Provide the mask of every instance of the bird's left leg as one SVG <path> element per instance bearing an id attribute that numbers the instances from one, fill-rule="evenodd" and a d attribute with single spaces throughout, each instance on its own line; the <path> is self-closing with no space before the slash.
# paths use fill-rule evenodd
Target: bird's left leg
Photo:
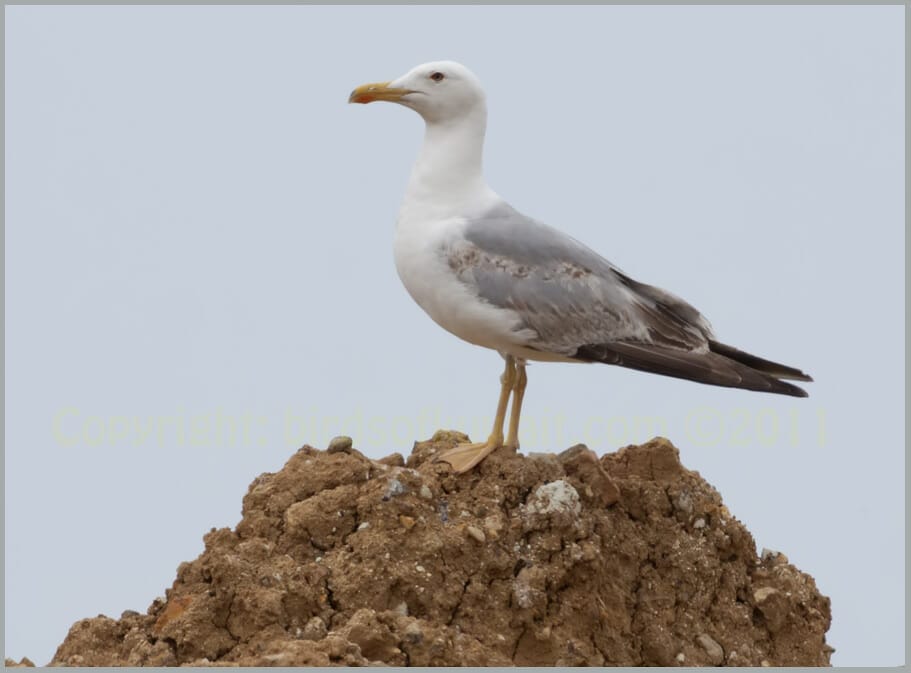
<path id="1" fill-rule="evenodd" d="M 516 377 L 513 392 L 513 399 L 508 432 L 504 446 L 517 450 L 519 446 L 518 433 L 522 404 L 527 383 L 526 366 L 524 360 L 518 360 L 516 367 Z"/>
<path id="2" fill-rule="evenodd" d="M 503 445 L 503 429 L 509 398 L 514 389 L 516 378 L 516 368 L 515 359 L 510 355 L 505 355 L 506 364 L 501 379 L 501 389 L 495 418 L 492 430 L 487 442 L 461 444 L 440 453 L 435 460 L 449 463 L 457 474 L 466 472 L 482 461 L 489 454 Z"/>

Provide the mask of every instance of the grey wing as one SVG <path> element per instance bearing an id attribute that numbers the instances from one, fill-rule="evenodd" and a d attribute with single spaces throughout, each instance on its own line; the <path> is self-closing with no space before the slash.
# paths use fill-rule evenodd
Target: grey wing
<path id="1" fill-rule="evenodd" d="M 512 309 L 521 317 L 523 328 L 533 330 L 537 337 L 529 346 L 546 352 L 572 356 L 584 345 L 620 341 L 651 344 L 686 350 L 707 350 L 711 332 L 708 322 L 689 304 L 665 291 L 634 281 L 602 257 L 570 236 L 525 216 L 504 203 L 478 217 L 469 219 L 462 240 L 452 243 L 446 252 L 450 266 L 461 280 L 472 287 L 479 297 L 495 306 Z"/>
<path id="2" fill-rule="evenodd" d="M 482 299 L 498 307 L 513 309 L 521 319 L 521 329 L 533 331 L 536 336 L 526 346 L 548 353 L 555 353 L 584 361 L 601 362 L 704 383 L 795 396 L 807 396 L 805 390 L 778 379 L 813 380 L 798 369 L 758 357 L 716 341 L 708 322 L 695 308 L 669 292 L 633 280 L 585 245 L 502 204 L 481 216 L 468 221 L 463 238 L 450 244 L 446 252 L 450 267 Z"/>

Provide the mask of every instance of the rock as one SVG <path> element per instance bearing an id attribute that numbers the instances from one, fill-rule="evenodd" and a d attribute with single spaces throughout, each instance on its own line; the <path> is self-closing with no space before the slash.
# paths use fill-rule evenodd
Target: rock
<path id="1" fill-rule="evenodd" d="M 404 457 L 399 452 L 394 453 L 379 459 L 377 462 L 388 466 L 397 467 L 405 467 L 405 462 Z"/>
<path id="2" fill-rule="evenodd" d="M 673 500 L 673 504 L 675 509 L 686 516 L 693 512 L 693 503 L 689 493 L 684 490 L 679 493 Z"/>
<path id="3" fill-rule="evenodd" d="M 547 596 L 545 591 L 547 580 L 547 572 L 539 566 L 525 567 L 518 574 L 513 584 L 513 595 L 517 606 L 522 609 L 536 608 L 543 609 L 547 602 Z"/>
<path id="4" fill-rule="evenodd" d="M 570 483 L 564 480 L 558 480 L 537 487 L 527 505 L 527 511 L 534 514 L 566 513 L 576 515 L 581 512 L 580 499 L 578 493 Z"/>
<path id="5" fill-rule="evenodd" d="M 333 453 L 346 452 L 352 448 L 353 444 L 352 438 L 347 436 L 335 436 L 330 442 L 327 449 L 328 453 Z"/>
<path id="6" fill-rule="evenodd" d="M 379 661 L 401 666 L 405 664 L 405 658 L 397 647 L 398 639 L 392 632 L 387 625 L 380 621 L 375 611 L 367 609 L 360 609 L 355 612 L 342 630 L 344 636 L 348 641 L 357 645 L 363 657 L 370 661 Z"/>
<path id="7" fill-rule="evenodd" d="M 301 634 L 301 638 L 305 640 L 318 641 L 326 637 L 328 631 L 325 622 L 319 617 L 313 617 L 308 621 Z"/>
<path id="8" fill-rule="evenodd" d="M 606 454 L 601 460 L 607 472 L 614 478 L 639 479 L 660 483 L 669 483 L 674 481 L 683 473 L 684 469 L 679 460 L 679 451 L 665 438 L 659 437 L 650 441 L 641 447 L 635 446 L 628 446 L 613 454 Z"/>
<path id="9" fill-rule="evenodd" d="M 778 551 L 765 548 L 763 548 L 760 557 L 763 562 L 768 562 L 774 564 L 788 564 L 788 558 L 782 553 Z"/>
<path id="10" fill-rule="evenodd" d="M 432 458 L 467 438 L 460 433 L 439 431 L 430 442 L 418 442 L 402 466 L 396 458 L 381 466 L 351 448 L 330 453 L 303 446 L 280 471 L 255 478 L 243 500 L 242 518 L 235 529 L 214 529 L 204 534 L 204 551 L 195 559 L 181 564 L 171 587 L 142 614 L 125 610 L 119 620 L 99 616 L 75 622 L 51 664 L 89 666 L 444 666 L 665 665 L 819 666 L 828 664 L 832 649 L 824 640 L 831 616 L 829 600 L 818 592 L 813 579 L 788 563 L 783 554 L 758 556 L 751 534 L 727 512 L 718 493 L 697 474 L 680 465 L 678 451 L 661 438 L 597 458 L 581 444 L 550 458 L 529 458 L 506 449 L 495 451 L 475 471 L 459 476 Z"/>
<path id="11" fill-rule="evenodd" d="M 482 544 L 486 542 L 486 536 L 484 532 L 480 529 L 474 526 L 469 525 L 466 528 L 467 535 L 479 543 Z"/>
<path id="12" fill-rule="evenodd" d="M 723 649 L 720 644 L 707 634 L 701 634 L 696 637 L 696 641 L 699 645 L 706 653 L 712 665 L 719 666 L 723 664 L 725 658 Z"/>
<path id="13" fill-rule="evenodd" d="M 768 599 L 771 595 L 778 593 L 778 589 L 771 587 L 766 586 L 755 589 L 753 593 L 754 599 L 757 604 L 762 603 Z"/>
<path id="14" fill-rule="evenodd" d="M 406 493 L 407 489 L 398 478 L 392 477 L 388 482 L 382 498 L 385 502 L 396 496 L 402 495 Z"/>
<path id="15" fill-rule="evenodd" d="M 619 490 L 598 460 L 597 455 L 581 443 L 563 452 L 557 457 L 568 475 L 576 482 L 576 489 L 603 507 L 610 506 L 619 499 Z"/>

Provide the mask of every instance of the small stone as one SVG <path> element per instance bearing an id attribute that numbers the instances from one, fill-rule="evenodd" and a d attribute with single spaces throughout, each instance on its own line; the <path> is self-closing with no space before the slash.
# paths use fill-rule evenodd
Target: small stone
<path id="1" fill-rule="evenodd" d="M 763 667 L 771 667 L 771 663 L 767 660 L 762 660 L 759 664 Z"/>
<path id="2" fill-rule="evenodd" d="M 431 500 L 433 496 L 431 489 L 425 484 L 420 487 L 419 494 L 423 499 Z"/>
<path id="3" fill-rule="evenodd" d="M 528 566 L 520 570 L 513 583 L 513 597 L 517 606 L 523 609 L 544 607 L 547 602 L 547 597 L 545 592 L 547 577 L 546 571 L 542 568 L 537 566 Z"/>
<path id="4" fill-rule="evenodd" d="M 694 522 L 693 527 L 696 529 L 701 529 L 705 527 L 706 526 L 706 522 L 704 518 L 699 518 Z"/>
<path id="5" fill-rule="evenodd" d="M 327 635 L 327 628 L 324 620 L 319 617 L 314 617 L 309 620 L 300 634 L 300 638 L 304 640 L 316 641 L 321 640 Z"/>
<path id="6" fill-rule="evenodd" d="M 562 479 L 539 486 L 529 500 L 528 509 L 530 513 L 544 514 L 559 513 L 569 513 L 577 516 L 581 511 L 581 505 L 578 493 L 569 482 Z"/>
<path id="7" fill-rule="evenodd" d="M 388 466 L 397 467 L 404 467 L 405 463 L 404 457 L 399 453 L 394 453 L 379 459 L 377 462 L 384 465 Z"/>
<path id="8" fill-rule="evenodd" d="M 392 611 L 398 614 L 407 617 L 409 613 L 409 610 L 406 602 L 403 601 L 396 606 Z"/>
<path id="9" fill-rule="evenodd" d="M 434 442 L 442 442 L 465 443 L 469 442 L 470 438 L 462 432 L 449 430 L 443 430 L 441 429 L 436 431 L 429 441 Z"/>
<path id="10" fill-rule="evenodd" d="M 352 438 L 347 436 L 335 436 L 329 443 L 327 451 L 331 454 L 332 453 L 346 452 L 352 448 L 353 444 Z"/>
<path id="11" fill-rule="evenodd" d="M 777 589 L 773 587 L 762 587 L 755 590 L 753 594 L 756 604 L 765 602 L 771 595 L 778 593 Z"/>
<path id="12" fill-rule="evenodd" d="M 704 649 L 712 664 L 718 666 L 724 663 L 724 650 L 720 644 L 707 634 L 699 634 L 696 638 L 697 643 Z"/>
<path id="13" fill-rule="evenodd" d="M 124 610 L 121 615 L 121 619 L 127 619 L 127 618 L 139 616 L 139 614 L 137 611 L 128 609 L 129 610 Z"/>
<path id="14" fill-rule="evenodd" d="M 481 544 L 486 543 L 486 537 L 484 532 L 480 529 L 474 526 L 469 525 L 466 529 L 467 534 L 477 542 Z"/>
<path id="15" fill-rule="evenodd" d="M 358 525 L 357 530 L 364 530 L 369 528 L 370 527 L 370 523 L 365 521 L 366 522 L 362 522 Z"/>
<path id="16" fill-rule="evenodd" d="M 495 515 L 490 515 L 484 521 L 484 530 L 487 538 L 495 540 L 499 538 L 499 534 L 503 529 L 503 523 L 500 517 Z"/>
<path id="17" fill-rule="evenodd" d="M 675 499 L 673 504 L 677 510 L 685 514 L 690 514 L 693 510 L 693 503 L 690 494 L 686 491 L 682 491 Z"/>
<path id="18" fill-rule="evenodd" d="M 398 479 L 393 476 L 389 481 L 385 492 L 382 498 L 383 501 L 388 501 L 393 497 L 401 495 L 407 492 L 406 488 Z"/>
<path id="19" fill-rule="evenodd" d="M 400 515 L 399 520 L 400 524 L 407 530 L 409 530 L 414 527 L 415 523 L 415 519 L 412 517 L 404 515 Z"/>
<path id="20" fill-rule="evenodd" d="M 765 562 L 769 562 L 774 565 L 787 564 L 789 559 L 781 552 L 774 550 L 763 548 L 761 554 L 761 561 Z"/>
<path id="21" fill-rule="evenodd" d="M 676 655 L 676 661 L 682 664 L 686 661 L 685 653 L 681 652 Z"/>
<path id="22" fill-rule="evenodd" d="M 417 571 L 422 573 L 426 571 L 425 567 L 419 564 L 417 564 L 416 563 L 415 568 Z"/>
<path id="23" fill-rule="evenodd" d="M 605 470 L 595 453 L 582 444 L 578 444 L 560 453 L 557 458 L 565 471 L 566 475 L 572 479 L 580 489 L 582 494 L 589 502 L 593 501 L 598 507 L 608 507 L 619 500 L 619 489 Z"/>

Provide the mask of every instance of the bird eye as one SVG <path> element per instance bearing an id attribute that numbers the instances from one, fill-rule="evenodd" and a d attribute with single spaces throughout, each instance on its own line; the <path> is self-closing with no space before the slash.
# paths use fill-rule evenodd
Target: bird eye
<path id="1" fill-rule="evenodd" d="M 442 81 L 445 77 L 444 73 L 439 72 L 435 72 L 430 75 L 430 79 L 431 79 L 436 82 L 438 82 Z"/>

